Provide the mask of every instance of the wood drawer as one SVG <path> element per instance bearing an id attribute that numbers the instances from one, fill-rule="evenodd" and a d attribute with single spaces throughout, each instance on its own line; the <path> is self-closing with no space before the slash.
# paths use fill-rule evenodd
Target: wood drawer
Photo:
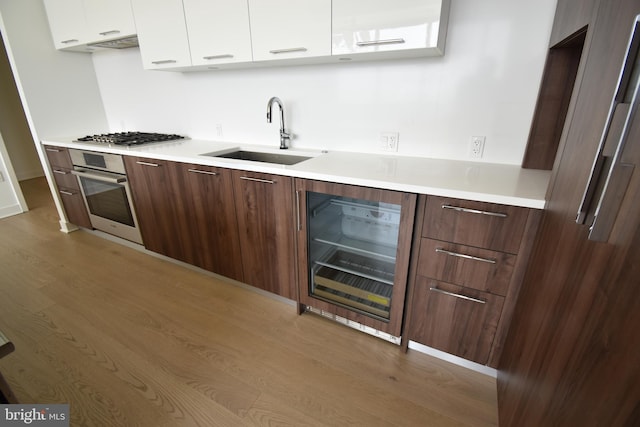
<path id="1" fill-rule="evenodd" d="M 504 302 L 503 297 L 446 283 L 422 277 L 418 277 L 416 284 L 412 306 L 413 317 L 409 330 L 409 339 L 451 354 L 482 364 L 487 364 Z M 470 297 L 479 301 L 469 300 L 462 297 Z"/>
<path id="2" fill-rule="evenodd" d="M 55 166 L 67 169 L 71 169 L 73 168 L 71 159 L 67 148 L 46 146 L 44 149 L 50 164 L 53 168 Z"/>
<path id="3" fill-rule="evenodd" d="M 461 245 L 424 238 L 421 240 L 417 274 L 423 276 L 499 295 L 505 296 L 507 292 L 517 257 L 511 254 Z"/>
<path id="4" fill-rule="evenodd" d="M 438 240 L 506 252 L 514 254 L 518 252 L 530 209 L 511 206 L 432 196 L 428 196 L 426 204 L 425 220 L 421 236 Z"/>
<path id="5" fill-rule="evenodd" d="M 79 191 L 80 189 L 77 177 L 71 173 L 71 169 L 64 168 L 56 166 L 52 166 L 52 170 L 55 181 L 59 188 L 64 188 Z"/>
<path id="6" fill-rule="evenodd" d="M 84 202 L 84 199 L 79 189 L 77 190 L 59 188 L 59 192 L 68 220 L 75 225 L 91 229 L 92 225 Z"/>

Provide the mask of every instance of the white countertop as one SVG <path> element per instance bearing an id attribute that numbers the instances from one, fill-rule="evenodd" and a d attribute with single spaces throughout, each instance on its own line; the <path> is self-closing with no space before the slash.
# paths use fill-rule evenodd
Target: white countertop
<path id="1" fill-rule="evenodd" d="M 327 153 L 295 149 L 287 150 L 285 154 L 315 156 L 295 165 L 288 166 L 206 156 L 201 154 L 240 148 L 250 150 L 280 153 L 279 148 L 263 146 L 191 139 L 127 147 L 103 144 L 72 142 L 75 137 L 61 138 L 45 138 L 42 144 L 71 148 L 145 157 L 157 159 L 200 164 L 296 177 L 372 187 L 392 190 L 457 198 L 540 209 L 544 208 L 546 191 L 550 176 L 550 171 L 523 169 L 519 166 L 392 155 L 334 151 Z"/>

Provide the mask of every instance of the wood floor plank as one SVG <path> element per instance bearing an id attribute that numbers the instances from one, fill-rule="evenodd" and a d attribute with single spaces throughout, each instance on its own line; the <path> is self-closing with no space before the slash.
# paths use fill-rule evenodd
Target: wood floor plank
<path id="1" fill-rule="evenodd" d="M 311 314 L 297 315 L 295 307 L 206 274 L 118 244 L 86 232 L 61 233 L 46 183 L 39 179 L 22 182 L 31 211 L 0 221 L 0 329 L 16 344 L 16 351 L 0 360 L 0 369 L 20 401 L 36 403 L 71 403 L 72 425 L 183 426 L 187 425 L 318 426 L 484 426 L 497 425 L 495 380 L 414 351 L 404 354 L 399 347 Z"/>

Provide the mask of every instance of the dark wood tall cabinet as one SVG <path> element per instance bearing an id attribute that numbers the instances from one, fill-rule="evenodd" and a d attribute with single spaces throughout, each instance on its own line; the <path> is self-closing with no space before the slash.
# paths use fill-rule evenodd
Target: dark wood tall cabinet
<path id="1" fill-rule="evenodd" d="M 640 12 L 640 2 L 629 0 L 593 1 L 559 0 L 551 45 L 573 36 L 577 27 L 585 30 L 584 46 L 551 180 L 548 201 L 530 265 L 526 275 L 498 369 L 498 397 L 500 426 L 638 426 L 640 422 L 640 229 L 640 120 L 637 115 L 638 97 L 632 93 L 620 94 L 618 85 L 635 19 Z M 635 86 L 637 73 L 625 73 L 620 85 Z M 603 150 L 599 165 L 593 162 L 602 146 Z M 629 61 L 637 67 L 637 49 Z M 586 207 L 585 214 L 577 215 L 580 205 Z M 594 196 L 585 191 L 591 181 Z M 623 110 L 625 120 L 618 121 L 618 112 Z M 603 232 L 599 226 L 604 223 L 610 226 Z M 585 20 L 576 24 L 576 17 Z"/>

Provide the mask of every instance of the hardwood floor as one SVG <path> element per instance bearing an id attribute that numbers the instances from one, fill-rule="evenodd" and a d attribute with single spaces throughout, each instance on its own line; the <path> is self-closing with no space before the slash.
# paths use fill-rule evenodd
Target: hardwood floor
<path id="1" fill-rule="evenodd" d="M 58 218 L 43 178 L 22 182 L 30 212 L 0 220 L 0 330 L 15 344 L 16 350 L 0 360 L 0 369 L 21 403 L 70 403 L 72 426 L 242 426 L 380 426 L 384 425 L 467 426 L 497 425 L 496 380 L 414 351 L 405 354 L 394 345 L 311 314 L 297 315 L 293 306 L 196 271 L 151 256 L 85 232 L 59 233 Z"/>

